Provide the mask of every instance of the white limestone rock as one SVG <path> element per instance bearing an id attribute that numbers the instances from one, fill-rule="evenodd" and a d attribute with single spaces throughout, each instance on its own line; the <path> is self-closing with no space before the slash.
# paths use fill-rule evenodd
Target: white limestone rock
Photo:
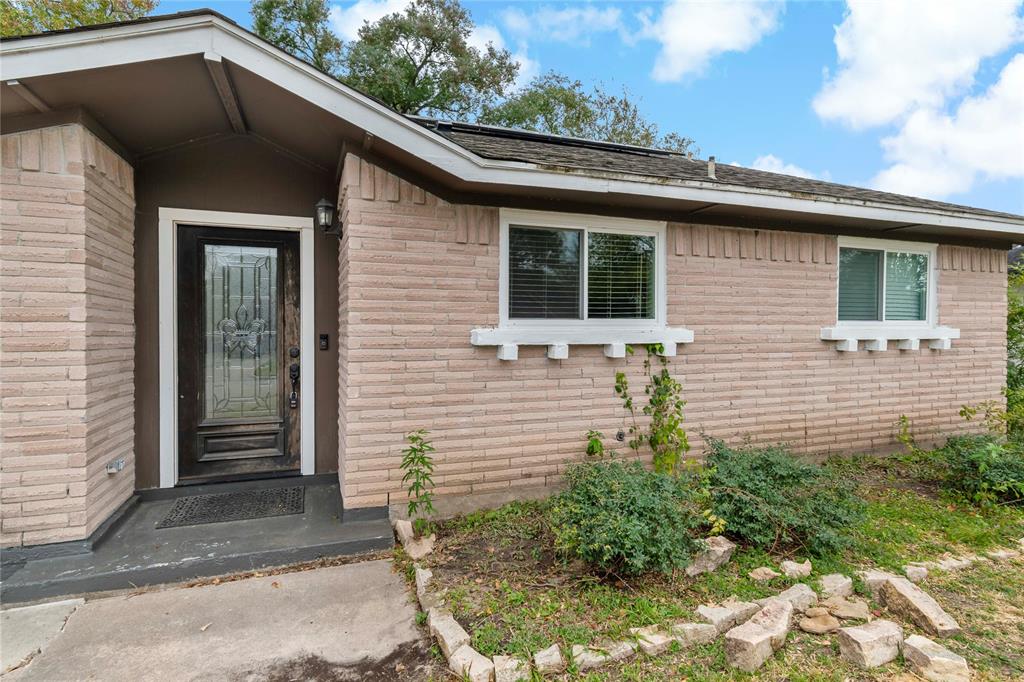
<path id="1" fill-rule="evenodd" d="M 942 637 L 950 636 L 960 632 L 960 627 L 931 596 L 905 578 L 895 577 L 889 579 L 882 585 L 879 598 L 887 609 L 910 620 L 930 634 Z"/>
<path id="2" fill-rule="evenodd" d="M 752 579 L 758 582 L 766 582 L 771 580 L 780 576 L 781 574 L 768 567 L 759 567 L 749 572 L 748 576 Z"/>
<path id="3" fill-rule="evenodd" d="M 1020 552 L 1010 549 L 1000 549 L 998 550 L 994 550 L 987 552 L 986 557 L 995 561 L 1007 561 L 1020 557 Z"/>
<path id="4" fill-rule="evenodd" d="M 716 627 L 719 632 L 725 632 L 736 625 L 744 622 L 760 610 L 761 606 L 757 603 L 737 601 L 735 597 L 731 597 L 719 606 L 713 605 L 702 605 L 697 608 L 697 615 Z"/>
<path id="5" fill-rule="evenodd" d="M 903 651 L 904 659 L 916 674 L 933 682 L 970 682 L 970 672 L 966 660 L 962 657 L 929 639 L 919 635 L 912 635 L 904 641 Z"/>
<path id="6" fill-rule="evenodd" d="M 790 602 L 796 612 L 801 613 L 807 609 L 817 604 L 818 600 L 817 595 L 812 588 L 803 583 L 797 583 L 776 596 L 755 600 L 756 603 L 763 606 L 772 600 L 777 599 Z"/>
<path id="7" fill-rule="evenodd" d="M 882 585 L 885 581 L 894 576 L 894 574 L 885 571 L 875 570 L 864 570 L 857 573 L 858 577 L 863 581 L 868 588 L 873 598 L 877 599 Z"/>
<path id="8" fill-rule="evenodd" d="M 781 570 L 786 576 L 794 579 L 808 577 L 812 571 L 812 565 L 810 560 L 806 560 L 802 563 L 798 563 L 790 560 L 786 560 L 780 563 Z"/>
<path id="9" fill-rule="evenodd" d="M 928 577 L 928 569 L 926 566 L 917 564 L 910 564 L 905 566 L 904 567 L 904 573 L 907 579 L 914 583 L 919 583 Z"/>
<path id="10" fill-rule="evenodd" d="M 651 625 L 646 627 L 636 628 L 630 628 L 630 633 L 636 637 L 641 651 L 649 656 L 655 656 L 659 655 L 667 650 L 676 639 L 656 625 Z"/>
<path id="11" fill-rule="evenodd" d="M 470 636 L 458 623 L 449 611 L 442 609 L 431 609 L 428 613 L 428 627 L 431 634 L 437 641 L 446 658 L 450 659 L 455 651 L 470 642 Z"/>
<path id="12" fill-rule="evenodd" d="M 630 642 L 612 642 L 587 647 L 580 645 L 573 645 L 571 652 L 572 658 L 578 670 L 583 671 L 599 667 L 608 663 L 616 662 L 628 659 L 636 653 L 636 645 Z"/>
<path id="13" fill-rule="evenodd" d="M 946 571 L 952 571 L 961 570 L 970 567 L 977 559 L 976 557 L 968 556 L 966 557 L 952 557 L 942 559 L 937 562 L 933 562 L 929 565 L 939 570 Z"/>
<path id="14" fill-rule="evenodd" d="M 415 581 L 417 598 L 422 611 L 429 613 L 430 609 L 440 607 L 443 603 L 443 598 L 438 594 L 430 590 L 430 585 L 433 578 L 432 570 L 422 568 L 418 565 L 415 565 Z"/>
<path id="15" fill-rule="evenodd" d="M 839 630 L 838 640 L 841 656 L 855 665 L 867 669 L 883 665 L 896 658 L 899 654 L 903 645 L 903 630 L 897 623 L 884 620 L 877 620 L 870 623 L 853 627 L 846 627 Z"/>
<path id="16" fill-rule="evenodd" d="M 495 667 L 492 661 L 478 652 L 468 645 L 463 645 L 452 654 L 448 661 L 450 670 L 455 674 L 472 682 L 494 682 Z"/>
<path id="17" fill-rule="evenodd" d="M 708 623 L 679 623 L 671 626 L 669 630 L 671 634 L 680 644 L 684 649 L 693 646 L 709 643 L 715 640 L 720 633 L 718 629 L 715 625 Z"/>
<path id="18" fill-rule="evenodd" d="M 828 612 L 827 608 L 815 607 L 807 609 L 803 618 L 799 621 L 798 626 L 802 631 L 814 634 L 825 634 L 836 631 L 840 628 L 840 621 Z"/>
<path id="19" fill-rule="evenodd" d="M 566 663 L 562 655 L 558 644 L 554 644 L 549 647 L 535 653 L 533 658 L 534 666 L 539 673 L 544 674 L 555 674 L 560 673 L 566 668 Z"/>
<path id="20" fill-rule="evenodd" d="M 714 571 L 724 564 L 728 562 L 736 548 L 736 544 L 721 536 L 713 536 L 705 539 L 706 548 L 695 556 L 692 562 L 685 570 L 687 576 L 692 577 Z"/>
<path id="21" fill-rule="evenodd" d="M 728 664 L 732 667 L 748 672 L 753 672 L 762 666 L 764 662 L 783 646 L 790 628 L 794 609 L 790 602 L 781 600 L 770 600 L 765 606 L 745 623 L 737 626 L 728 631 L 725 636 L 725 648 Z"/>
<path id="22" fill-rule="evenodd" d="M 436 541 L 436 535 L 433 534 L 428 537 L 416 539 L 411 521 L 403 519 L 396 519 L 393 524 L 397 536 L 405 552 L 410 558 L 416 561 L 426 556 L 432 552 Z"/>
<path id="23" fill-rule="evenodd" d="M 821 606 L 828 609 L 831 614 L 836 617 L 843 620 L 861 620 L 868 621 L 872 620 L 872 615 L 866 602 L 860 599 L 834 596 L 821 602 Z"/>
<path id="24" fill-rule="evenodd" d="M 842 574 L 829 574 L 820 578 L 818 582 L 821 594 L 824 600 L 834 596 L 843 597 L 850 597 L 853 593 L 853 582 L 851 578 Z"/>
<path id="25" fill-rule="evenodd" d="M 502 656 L 495 656 L 493 659 L 495 682 L 529 682 L 530 678 L 530 673 L 529 664 L 522 659 L 516 657 Z"/>

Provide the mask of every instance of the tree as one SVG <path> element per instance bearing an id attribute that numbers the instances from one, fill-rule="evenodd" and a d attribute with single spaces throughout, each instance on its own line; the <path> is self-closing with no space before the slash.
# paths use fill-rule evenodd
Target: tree
<path id="1" fill-rule="evenodd" d="M 661 135 L 657 124 L 646 119 L 625 90 L 619 95 L 608 94 L 600 85 L 587 92 L 581 82 L 552 71 L 534 79 L 528 86 L 499 103 L 485 107 L 479 118 L 481 123 L 531 130 L 540 132 L 685 152 L 693 146 L 693 140 L 673 132 Z"/>
<path id="2" fill-rule="evenodd" d="M 360 28 L 358 40 L 344 46 L 342 81 L 381 100 L 402 113 L 436 116 L 467 120 L 487 105 L 505 94 L 514 81 L 519 68 L 509 52 L 490 43 L 480 50 L 468 43 L 474 25 L 470 16 L 457 0 L 414 0 L 403 12 L 391 14 Z"/>
<path id="3" fill-rule="evenodd" d="M 329 10 L 326 0 L 253 0 L 251 10 L 253 31 L 262 38 L 274 44 L 326 73 L 336 77 L 340 74 L 342 43 L 329 27 Z"/>
<path id="4" fill-rule="evenodd" d="M 258 35 L 400 112 L 532 130 L 541 132 L 686 152 L 693 147 L 693 141 L 676 133 L 661 134 L 658 125 L 643 116 L 637 104 L 624 89 L 621 95 L 610 94 L 599 86 L 586 90 L 581 82 L 554 72 L 535 78 L 524 90 L 510 92 L 520 67 L 508 51 L 488 43 L 483 49 L 469 45 L 475 27 L 468 11 L 456 0 L 413 0 L 405 9 L 360 27 L 357 40 L 344 45 L 330 30 L 327 0 L 252 0 L 253 27 Z"/>
<path id="5" fill-rule="evenodd" d="M 31 34 L 97 24 L 132 20 L 145 16 L 155 8 L 158 0 L 0 0 L 0 36 L 4 37 Z"/>

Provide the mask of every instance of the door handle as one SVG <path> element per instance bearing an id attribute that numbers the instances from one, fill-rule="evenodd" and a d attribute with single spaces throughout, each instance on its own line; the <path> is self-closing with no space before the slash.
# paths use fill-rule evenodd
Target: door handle
<path id="1" fill-rule="evenodd" d="M 289 397 L 289 407 L 294 409 L 298 407 L 298 398 L 297 387 L 299 383 L 300 367 L 298 363 L 291 363 L 289 367 L 289 376 L 291 383 L 291 391 Z"/>

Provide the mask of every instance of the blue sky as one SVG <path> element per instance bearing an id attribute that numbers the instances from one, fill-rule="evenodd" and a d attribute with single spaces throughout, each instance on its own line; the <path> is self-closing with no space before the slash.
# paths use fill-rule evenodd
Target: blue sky
<path id="1" fill-rule="evenodd" d="M 1024 214 L 1024 0 L 895 0 L 888 2 L 766 2 L 743 0 L 715 2 L 465 2 L 479 28 L 473 40 L 506 47 L 519 59 L 523 77 L 552 70 L 617 91 L 624 86 L 665 133 L 672 130 L 696 139 L 702 156 L 714 155 L 720 161 Z M 406 0 L 331 0 L 335 31 L 347 40 L 363 22 L 403 7 Z M 158 13 L 209 6 L 248 27 L 249 2 L 190 2 L 163 0 Z"/>

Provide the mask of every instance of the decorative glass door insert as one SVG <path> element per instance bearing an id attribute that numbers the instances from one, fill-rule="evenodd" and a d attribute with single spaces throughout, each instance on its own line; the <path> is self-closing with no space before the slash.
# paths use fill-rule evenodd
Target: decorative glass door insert
<path id="1" fill-rule="evenodd" d="M 272 247 L 214 244 L 206 243 L 204 247 L 204 367 L 204 419 L 237 419 L 277 416 L 280 401 L 277 316 L 278 302 L 278 250 Z"/>

